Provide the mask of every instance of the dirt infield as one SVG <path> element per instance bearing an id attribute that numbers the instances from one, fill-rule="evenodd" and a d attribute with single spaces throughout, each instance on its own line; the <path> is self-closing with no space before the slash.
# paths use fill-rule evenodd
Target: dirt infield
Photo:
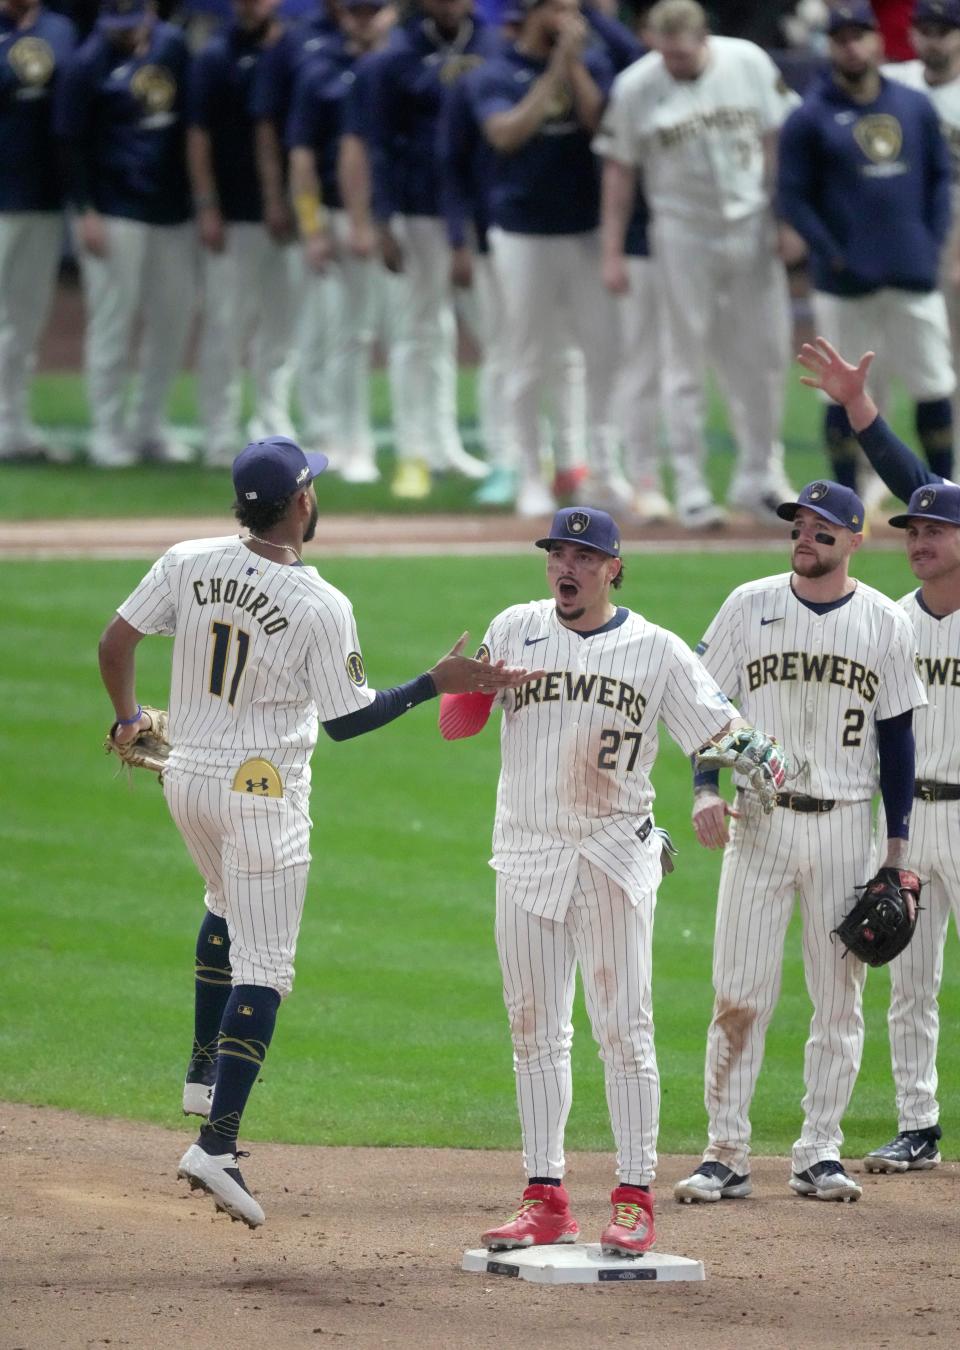
<path id="1" fill-rule="evenodd" d="M 176 1164 L 192 1134 L 20 1105 L 0 1105 L 0 1170 L 4 1232 L 0 1297 L 0 1347 L 36 1350 L 102 1345 L 171 1349 L 200 1346 L 291 1348 L 322 1345 L 499 1349 L 513 1345 L 558 1350 L 634 1343 L 669 1350 L 703 1346 L 758 1350 L 774 1347 L 904 1347 L 921 1340 L 960 1343 L 960 1250 L 957 1239 L 960 1166 L 894 1178 L 864 1176 L 863 1200 L 852 1206 L 803 1200 L 789 1192 L 785 1159 L 759 1160 L 754 1164 L 754 1197 L 710 1206 L 678 1206 L 669 1189 L 694 1160 L 675 1157 L 662 1160 L 657 1206 L 658 1248 L 704 1261 L 705 1284 L 548 1287 L 459 1271 L 462 1251 L 516 1202 L 520 1162 L 513 1154 L 430 1150 L 371 1150 L 255 1145 L 245 1173 L 267 1211 L 267 1224 L 255 1234 L 215 1213 L 211 1202 L 175 1180 Z M 594 1154 L 574 1156 L 567 1181 L 586 1240 L 596 1241 L 608 1214 L 611 1158 Z"/>

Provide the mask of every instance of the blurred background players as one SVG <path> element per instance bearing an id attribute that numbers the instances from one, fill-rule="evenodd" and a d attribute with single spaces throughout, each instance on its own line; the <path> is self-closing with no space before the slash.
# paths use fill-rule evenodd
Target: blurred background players
<path id="1" fill-rule="evenodd" d="M 599 170 L 590 148 L 613 72 L 606 54 L 589 40 L 589 30 L 575 0 L 523 0 L 521 25 L 516 43 L 488 62 L 471 81 L 474 115 L 494 153 L 490 177 L 490 240 L 495 276 L 502 296 L 506 369 L 503 433 L 507 441 L 507 462 L 519 466 L 517 513 L 530 517 L 551 512 L 556 503 L 540 464 L 540 407 L 558 347 L 576 345 L 585 360 L 588 478 L 576 493 L 605 506 L 629 509 L 631 491 L 618 465 L 618 436 L 613 420 L 612 392 L 616 365 L 616 312 L 599 279 Z"/>
<path id="2" fill-rule="evenodd" d="M 770 58 L 751 42 L 709 35 L 705 10 L 693 0 L 661 0 L 648 13 L 645 31 L 655 49 L 617 79 L 596 146 L 605 159 L 603 215 L 605 283 L 614 294 L 625 294 L 630 282 L 624 262 L 624 236 L 633 205 L 636 170 L 643 172 L 643 189 L 653 216 L 651 235 L 663 338 L 663 404 L 670 458 L 675 477 L 677 518 L 687 528 L 718 526 L 725 516 L 714 501 L 704 473 L 707 370 L 713 364 L 725 399 L 739 454 L 728 502 L 762 519 L 775 519 L 776 506 L 788 492 L 780 437 L 789 342 L 789 309 L 786 279 L 770 214 L 773 165 L 778 130 L 794 99 Z M 759 365 L 756 332 L 764 333 Z"/>
<path id="3" fill-rule="evenodd" d="M 341 41 L 302 66 L 295 83 L 285 138 L 290 149 L 290 184 L 303 248 L 304 282 L 301 367 L 311 381 L 324 386 L 321 398 L 325 406 L 321 432 L 333 468 L 349 483 L 369 483 L 379 480 L 370 407 L 369 382 L 375 319 L 386 300 L 378 283 L 381 270 L 363 246 L 359 256 L 353 245 L 349 220 L 343 208 L 338 179 L 339 152 L 347 103 L 356 80 L 356 62 L 382 43 L 384 0 L 340 0 L 336 12 Z M 311 392 L 306 407 L 313 408 L 316 395 Z"/>
<path id="4" fill-rule="evenodd" d="M 809 91 L 803 104 L 789 117 L 780 140 L 779 210 L 810 246 L 817 331 L 845 350 L 860 351 L 872 345 L 881 353 L 871 372 L 871 385 L 880 405 L 884 406 L 891 376 L 898 375 L 916 404 L 916 432 L 934 471 L 948 477 L 952 463 L 952 396 L 955 386 L 945 302 L 937 286 L 940 258 L 950 223 L 950 161 L 930 99 L 883 77 L 878 70 L 881 48 L 873 12 L 865 0 L 855 0 L 832 9 L 828 21 L 830 69 Z M 826 411 L 825 437 L 835 479 L 848 487 L 857 486 L 857 447 L 844 409 L 832 404 Z M 873 478 L 863 492 L 867 513 L 885 497 L 884 486 Z"/>
<path id="5" fill-rule="evenodd" d="M 165 426 L 166 402 L 171 383 L 180 370 L 196 297 L 194 244 L 186 167 L 184 112 L 188 55 L 182 31 L 156 19 L 146 0 L 103 0 L 95 29 L 68 62 L 55 99 L 55 130 L 63 145 L 68 203 L 74 213 L 87 308 L 86 369 L 92 432 L 89 459 L 99 467 L 121 467 L 142 459 L 177 462 L 192 458 L 188 448 L 172 440 Z M 141 321 L 138 388 L 127 420 L 126 384 L 137 316 Z"/>
<path id="6" fill-rule="evenodd" d="M 241 444 L 242 374 L 245 346 L 250 345 L 248 364 L 254 395 L 254 414 L 248 435 L 255 439 L 268 434 L 294 436 L 289 408 L 293 361 L 292 340 L 296 290 L 296 256 L 292 247 L 272 237 L 264 225 L 262 196 L 257 178 L 251 92 L 260 59 L 279 40 L 281 29 L 276 17 L 277 0 L 233 0 L 233 21 L 210 39 L 194 60 L 191 71 L 188 143 L 188 161 L 200 241 L 203 248 L 203 321 L 198 364 L 198 400 L 204 435 L 204 461 L 210 465 L 230 465 Z"/>
<path id="7" fill-rule="evenodd" d="M 62 194 L 51 124 L 53 92 L 77 40 L 71 21 L 47 10 L 33 0 L 5 0 L 0 6 L 0 460 L 45 455 L 42 433 L 30 421 L 29 394 L 37 344 L 49 312 L 63 238 Z"/>
<path id="8" fill-rule="evenodd" d="M 372 176 L 373 212 L 378 228 L 381 254 L 387 268 L 400 276 L 392 327 L 391 393 L 398 460 L 392 490 L 397 497 L 419 499 L 430 493 L 431 472 L 451 469 L 476 479 L 486 477 L 487 465 L 464 451 L 457 423 L 456 325 L 441 204 L 436 144 L 441 107 L 448 87 L 499 49 L 498 35 L 471 17 L 472 0 L 419 0 L 414 12 L 397 28 L 384 50 L 372 58 L 369 88 L 371 106 L 365 123 Z"/>

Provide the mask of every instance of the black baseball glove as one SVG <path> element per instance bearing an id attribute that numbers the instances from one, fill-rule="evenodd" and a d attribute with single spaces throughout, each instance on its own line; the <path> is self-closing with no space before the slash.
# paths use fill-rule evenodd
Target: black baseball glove
<path id="1" fill-rule="evenodd" d="M 882 966 L 898 956 L 911 941 L 916 924 L 921 886 L 918 876 L 910 870 L 893 867 L 882 867 L 863 889 L 863 894 L 837 928 L 833 931 L 855 956 L 872 967 Z M 912 914 L 909 899 L 913 901 Z"/>

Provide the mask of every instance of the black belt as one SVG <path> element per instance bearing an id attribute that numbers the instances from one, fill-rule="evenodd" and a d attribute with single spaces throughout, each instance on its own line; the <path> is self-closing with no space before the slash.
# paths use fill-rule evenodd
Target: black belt
<path id="1" fill-rule="evenodd" d="M 836 801 L 829 799 L 819 799 L 802 794 L 788 793 L 779 793 L 777 797 L 777 805 L 802 813 L 823 813 L 831 811 L 836 806 Z"/>
<path id="2" fill-rule="evenodd" d="M 653 822 L 652 817 L 647 817 L 645 821 L 636 829 L 635 833 L 641 842 L 645 841 L 653 829 Z"/>
<path id="3" fill-rule="evenodd" d="M 960 785 L 939 783 L 925 780 L 916 780 L 914 786 L 914 797 L 929 802 L 960 800 Z"/>

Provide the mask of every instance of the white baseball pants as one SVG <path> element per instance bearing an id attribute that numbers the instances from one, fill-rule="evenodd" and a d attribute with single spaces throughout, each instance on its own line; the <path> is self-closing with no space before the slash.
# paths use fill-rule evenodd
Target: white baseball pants
<path id="1" fill-rule="evenodd" d="M 937 1056 L 939 1033 L 938 995 L 942 978 L 944 949 L 951 912 L 960 931 L 960 802 L 930 803 L 915 799 L 912 813 L 909 864 L 918 871 L 924 884 L 916 930 L 908 948 L 890 964 L 891 994 L 888 1022 L 899 1131 L 921 1130 L 939 1123 Z"/>
<path id="2" fill-rule="evenodd" d="M 204 901 L 208 910 L 227 920 L 233 985 L 249 984 L 273 988 L 285 997 L 293 987 L 295 950 L 301 922 L 311 855 L 308 793 L 286 785 L 284 798 L 259 797 L 231 790 L 232 777 L 209 776 L 172 769 L 164 773 L 163 790 L 172 817 L 206 885 Z"/>
<path id="3" fill-rule="evenodd" d="M 505 332 L 504 339 L 507 364 L 505 426 L 511 459 L 526 477 L 540 479 L 540 406 L 545 392 L 555 383 L 557 353 L 572 347 L 582 351 L 585 367 L 587 454 L 591 469 L 601 480 L 611 477 L 618 458 L 619 440 L 613 419 L 612 393 L 616 362 L 616 303 L 601 284 L 599 244 L 597 232 L 562 236 L 524 235 L 496 228 L 490 230 L 490 245 L 504 303 Z"/>
<path id="4" fill-rule="evenodd" d="M 103 259 L 79 250 L 88 314 L 86 341 L 87 390 L 92 424 L 91 457 L 162 439 L 167 398 L 172 381 L 181 368 L 197 295 L 197 255 L 193 224 L 163 226 L 117 217 L 106 217 L 108 252 Z M 129 428 L 125 414 L 126 386 L 137 316 L 141 319 L 138 383 Z"/>
<path id="5" fill-rule="evenodd" d="M 207 457 L 215 461 L 231 460 L 241 449 L 242 378 L 245 350 L 249 342 L 248 364 L 254 392 L 254 410 L 249 437 L 280 435 L 296 438 L 289 407 L 292 381 L 291 349 L 296 300 L 299 290 L 296 248 L 275 243 L 261 223 L 235 222 L 226 225 L 226 247 L 221 254 L 203 250 L 203 320 L 198 357 L 198 397 Z"/>
<path id="6" fill-rule="evenodd" d="M 617 301 L 619 324 L 619 367 L 615 388 L 615 414 L 624 449 L 625 474 L 635 488 L 662 490 L 659 461 L 661 352 L 655 263 L 648 257 L 627 257 L 626 262 L 630 290 Z"/>
<path id="7" fill-rule="evenodd" d="M 398 216 L 390 223 L 403 250 L 404 270 L 396 280 L 390 327 L 391 356 L 389 374 L 397 456 L 401 459 L 422 458 L 433 469 L 443 469 L 450 457 L 463 453 L 457 418 L 457 331 L 450 279 L 449 247 L 443 220 L 429 216 Z"/>
<path id="8" fill-rule="evenodd" d="M 781 435 L 790 338 L 789 296 L 784 266 L 774 251 L 773 224 L 767 212 L 745 220 L 709 228 L 671 217 L 655 217 L 651 230 L 663 344 L 662 398 L 668 445 L 677 480 L 677 497 L 700 497 L 705 493 L 707 371 L 712 366 L 724 397 L 738 450 L 734 489 L 755 494 L 759 486 L 779 491 L 784 471 Z"/>
<path id="9" fill-rule="evenodd" d="M 524 1167 L 528 1176 L 562 1177 L 564 1170 L 564 1130 L 572 1099 L 570 1056 L 576 967 L 579 963 L 588 1013 L 604 1067 L 607 1101 L 617 1152 L 617 1174 L 622 1184 L 649 1184 L 656 1174 L 660 1092 L 653 1037 L 651 959 L 655 891 L 640 894 L 637 904 L 596 866 L 581 859 L 571 902 L 563 923 L 531 915 L 514 903 L 510 877 L 498 873 L 495 932 L 513 1045 L 517 1096 L 522 1134 Z"/>
<path id="10" fill-rule="evenodd" d="M 940 291 L 918 293 L 886 288 L 863 297 L 842 297 L 815 291 L 812 300 L 817 332 L 827 338 L 847 359 L 856 360 L 869 349 L 877 352 L 869 374 L 869 389 L 880 406 L 887 406 L 890 382 L 895 375 L 903 382 L 911 398 L 921 402 L 951 397 L 956 384 L 952 360 L 946 303 Z"/>
<path id="11" fill-rule="evenodd" d="M 383 303 L 383 268 L 375 260 L 355 258 L 346 246 L 350 225 L 345 211 L 331 211 L 329 218 L 337 255 L 325 274 L 318 274 L 303 264 L 299 283 L 304 293 L 299 333 L 298 400 L 303 420 L 305 442 L 312 446 L 330 450 L 338 468 L 355 461 L 373 462 L 375 447 L 370 408 L 369 380 L 376 316 Z"/>
<path id="12" fill-rule="evenodd" d="M 48 317 L 63 238 L 63 218 L 59 212 L 0 212 L 0 458 L 22 449 L 33 440 L 29 408 L 30 382 L 35 365 L 37 345 Z"/>
<path id="13" fill-rule="evenodd" d="M 813 1008 L 804 1061 L 803 1128 L 793 1147 L 794 1172 L 804 1171 L 820 1160 L 839 1158 L 843 1136 L 840 1125 L 860 1067 L 863 1043 L 862 992 L 866 967 L 854 958 L 844 959 L 846 948 L 829 936 L 856 899 L 856 891 L 874 872 L 870 802 L 840 804 L 826 814 L 803 814 L 779 807 L 766 817 L 740 793 L 737 800 L 742 817 L 734 821 L 722 865 L 717 908 L 713 976 L 716 999 L 707 1041 L 705 1099 L 709 1121 L 707 1159 L 721 1162 L 739 1174 L 747 1171 L 751 1132 L 749 1110 L 763 1059 L 765 1035 L 780 993 L 784 941 L 797 893 L 803 924 L 802 948 L 806 985 Z"/>

